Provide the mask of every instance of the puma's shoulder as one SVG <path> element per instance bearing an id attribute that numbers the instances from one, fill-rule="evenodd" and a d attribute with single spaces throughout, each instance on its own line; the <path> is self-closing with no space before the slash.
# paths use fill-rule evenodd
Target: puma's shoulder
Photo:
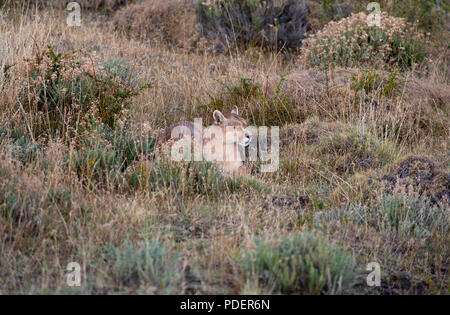
<path id="1" fill-rule="evenodd" d="M 171 139 L 179 139 L 183 137 L 183 135 L 188 134 L 194 137 L 194 136 L 199 135 L 201 136 L 200 131 L 196 129 L 194 123 L 187 121 L 181 121 L 174 124 L 173 124 L 161 132 L 158 137 L 158 141 L 156 141 L 160 144 L 164 143 L 170 140 Z"/>

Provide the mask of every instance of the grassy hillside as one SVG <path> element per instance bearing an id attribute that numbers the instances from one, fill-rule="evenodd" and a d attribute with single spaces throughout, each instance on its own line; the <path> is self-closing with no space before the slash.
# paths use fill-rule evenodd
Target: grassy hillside
<path id="1" fill-rule="evenodd" d="M 258 0 L 214 1 L 81 1 L 82 22 L 80 27 L 69 27 L 63 1 L 3 1 L 0 7 L 0 294 L 78 293 L 95 294 L 139 293 L 176 294 L 448 294 L 450 253 L 450 115 L 448 1 L 381 1 L 381 27 L 367 25 L 366 1 L 268 1 L 261 6 Z M 167 157 L 167 148 L 157 146 L 155 140 L 160 131 L 174 122 L 202 117 L 204 124 L 211 124 L 214 109 L 228 112 L 236 105 L 251 125 L 280 126 L 280 164 L 277 172 L 261 173 L 262 161 L 246 162 L 249 175 L 229 177 L 209 162 L 178 163 Z M 66 265 L 72 261 L 81 264 L 81 287 L 68 287 Z M 381 287 L 368 287 L 366 265 L 377 261 L 381 268 Z"/>

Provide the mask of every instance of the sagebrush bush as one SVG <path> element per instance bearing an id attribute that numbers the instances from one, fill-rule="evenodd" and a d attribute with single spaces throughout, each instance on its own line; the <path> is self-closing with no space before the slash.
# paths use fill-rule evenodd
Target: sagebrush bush
<path id="1" fill-rule="evenodd" d="M 85 129 L 86 122 L 90 119 L 98 119 L 113 129 L 117 121 L 123 117 L 130 105 L 131 98 L 137 95 L 140 89 L 132 84 L 132 79 L 130 65 L 122 62 L 118 67 L 118 61 L 102 61 L 93 54 L 89 55 L 82 52 L 56 53 L 50 45 L 46 51 L 35 51 L 34 56 L 17 65 L 14 70 L 15 79 L 20 87 L 19 105 L 29 116 L 35 138 L 53 136 L 57 136 L 69 139 L 76 134 L 76 131 Z"/>
<path id="2" fill-rule="evenodd" d="M 147 293 L 168 294 L 180 293 L 181 289 L 183 277 L 183 254 L 181 251 L 173 250 L 165 244 L 160 241 L 155 240 L 150 242 L 146 242 L 143 246 L 137 247 L 127 242 L 122 248 L 112 247 L 106 249 L 105 259 L 110 267 L 108 275 L 121 287 L 132 287 L 137 288 L 142 287 L 143 293 L 148 289 Z"/>
<path id="3" fill-rule="evenodd" d="M 86 132 L 79 137 L 80 144 L 80 148 L 68 158 L 70 163 L 70 168 L 76 171 L 81 180 L 86 183 L 89 187 L 95 187 L 100 184 L 110 184 L 110 187 L 117 187 L 124 181 L 124 173 L 131 164 L 142 159 L 148 159 L 153 151 L 155 142 L 151 135 L 146 133 L 140 134 L 133 134 L 128 128 L 124 127 L 113 130 L 107 125 L 99 123 L 93 123 Z"/>
<path id="4" fill-rule="evenodd" d="M 392 161 L 393 157 L 392 144 L 390 147 L 389 143 L 383 143 L 371 136 L 359 131 L 356 130 L 348 132 L 338 132 L 334 134 L 325 135 L 318 143 L 312 145 L 310 149 L 313 156 L 320 156 L 321 162 L 327 165 L 331 169 L 339 174 L 352 173 L 358 171 L 381 167 Z"/>
<path id="5" fill-rule="evenodd" d="M 307 20 L 307 9 L 304 2 L 295 0 L 270 0 L 266 1 L 256 0 L 199 0 L 198 12 L 202 35 L 211 40 L 218 40 L 218 49 L 225 50 L 231 48 L 235 48 L 235 44 L 242 46 L 250 44 L 254 45 L 271 46 L 279 49 L 283 48 L 299 48 L 309 28 Z"/>
<path id="6" fill-rule="evenodd" d="M 399 89 L 398 76 L 397 72 L 390 73 L 387 75 L 378 73 L 372 70 L 363 71 L 356 76 L 355 75 L 350 78 L 352 82 L 351 87 L 355 94 L 356 95 L 359 91 L 363 91 L 367 95 L 374 94 L 379 97 L 381 96 L 388 97 L 393 96 Z M 356 102 L 356 97 L 354 101 Z"/>
<path id="7" fill-rule="evenodd" d="M 25 129 L 19 127 L 15 127 L 14 124 L 6 123 L 0 129 L 0 143 L 4 144 L 6 148 L 8 143 L 10 144 L 11 152 L 11 157 L 16 160 L 21 161 L 24 165 L 33 161 L 42 151 L 42 146 L 40 143 L 31 141 L 31 138 L 27 137 L 27 133 Z"/>
<path id="8" fill-rule="evenodd" d="M 170 157 L 164 155 L 154 160 L 137 163 L 129 169 L 126 175 L 127 181 L 130 186 L 135 189 L 148 189 L 169 191 L 183 196 L 194 195 L 202 195 L 215 200 L 225 193 L 232 193 L 242 191 L 250 190 L 258 192 L 267 191 L 267 187 L 262 183 L 256 180 L 237 176 L 231 177 L 226 175 L 213 163 L 206 161 L 174 162 Z"/>
<path id="9" fill-rule="evenodd" d="M 130 181 L 135 182 L 144 187 L 149 186 L 154 189 L 172 189 L 175 193 L 188 194 L 196 194 L 215 195 L 225 187 L 224 177 L 216 166 L 210 162 L 193 162 L 179 163 L 171 161 L 170 158 L 162 157 L 151 164 L 149 169 L 139 166 L 136 172 L 131 173 Z"/>
<path id="10" fill-rule="evenodd" d="M 342 248 L 329 242 L 325 237 L 308 231 L 290 235 L 274 239 L 255 238 L 255 247 L 243 253 L 241 268 L 248 282 L 259 281 L 260 287 L 272 291 L 286 294 L 290 293 L 305 294 L 337 294 L 342 293 L 351 288 L 356 275 L 354 262 L 351 256 Z"/>
<path id="11" fill-rule="evenodd" d="M 380 8 L 384 11 L 393 16 L 405 18 L 408 22 L 416 24 L 421 28 L 427 31 L 434 32 L 438 35 L 440 30 L 446 28 L 446 15 L 449 9 L 449 3 L 445 1 L 425 0 L 416 1 L 404 0 L 390 1 L 392 0 L 379 0 Z M 317 28 L 330 21 L 335 21 L 347 17 L 353 12 L 367 11 L 367 6 L 373 0 L 361 0 L 357 1 L 343 0 L 324 0 L 320 1 L 306 1 L 310 10 L 310 14 L 309 18 L 312 24 Z"/>
<path id="12" fill-rule="evenodd" d="M 427 40 L 421 33 L 417 32 L 402 18 L 392 17 L 382 13 L 380 27 L 368 25 L 366 13 L 362 12 L 336 22 L 330 22 L 321 30 L 314 34 L 304 41 L 303 56 L 310 65 L 324 69 L 337 66 L 346 67 L 362 67 L 373 66 L 381 68 L 392 67 L 398 67 L 403 71 L 425 62 L 427 54 L 426 47 Z"/>
<path id="13" fill-rule="evenodd" d="M 387 230 L 394 231 L 403 236 L 409 237 L 428 238 L 438 235 L 448 235 L 450 232 L 450 214 L 442 207 L 434 206 L 427 200 L 419 198 L 414 198 L 410 196 L 394 195 L 387 195 L 382 198 L 380 207 L 378 227 L 383 230 Z"/>

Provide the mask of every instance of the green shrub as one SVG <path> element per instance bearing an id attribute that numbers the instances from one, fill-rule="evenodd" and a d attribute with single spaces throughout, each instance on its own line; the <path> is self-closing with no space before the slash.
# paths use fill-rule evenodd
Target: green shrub
<path id="1" fill-rule="evenodd" d="M 12 124 L 6 123 L 0 129 L 0 142 L 3 141 L 10 144 L 9 146 L 11 149 L 11 157 L 25 164 L 35 160 L 37 156 L 41 153 L 42 146 L 40 143 L 31 141 L 27 135 L 29 133 L 20 128 L 16 127 Z"/>
<path id="2" fill-rule="evenodd" d="M 61 214 L 65 218 L 72 208 L 73 209 L 71 192 L 63 187 L 57 188 L 51 188 L 45 191 L 35 188 L 32 184 L 22 179 L 15 178 L 11 178 L 11 173 L 8 169 L 0 167 L 0 218 L 6 220 L 3 222 L 8 222 L 8 226 L 16 229 L 21 228 L 33 234 L 54 229 L 60 223 Z M 58 213 L 58 219 L 55 220 L 56 213 Z"/>
<path id="3" fill-rule="evenodd" d="M 80 178 L 89 186 L 95 187 L 98 184 L 111 184 L 116 187 L 121 183 L 126 169 L 133 163 L 142 159 L 148 159 L 153 151 L 155 141 L 149 134 L 139 135 L 135 135 L 129 130 L 125 128 L 118 128 L 113 130 L 106 125 L 94 123 L 90 128 L 88 133 L 80 137 L 80 149 L 70 157 L 70 167 L 75 170 Z"/>
<path id="4" fill-rule="evenodd" d="M 379 211 L 379 220 L 378 225 L 381 230 L 385 230 L 394 231 L 403 236 L 409 237 L 430 238 L 436 235 L 449 235 L 450 231 L 450 215 L 444 208 L 436 205 L 432 206 L 428 200 L 424 199 L 418 199 L 407 196 L 397 195 L 385 195 L 382 199 Z"/>
<path id="5" fill-rule="evenodd" d="M 225 192 L 233 193 L 246 191 L 250 190 L 260 192 L 269 190 L 264 184 L 256 180 L 237 176 L 226 176 L 222 172 L 213 162 L 203 161 L 176 162 L 165 156 L 163 156 L 157 159 L 136 165 L 126 176 L 128 185 L 134 189 L 160 189 L 182 195 L 203 195 L 213 199 L 218 199 Z"/>
<path id="6" fill-rule="evenodd" d="M 421 27 L 431 32 L 437 29 L 444 28 L 446 23 L 445 20 L 450 8 L 448 1 L 424 0 L 415 1 L 406 0 L 394 1 L 391 4 L 390 11 L 391 15 L 406 18 L 409 23 L 416 23 Z"/>
<path id="7" fill-rule="evenodd" d="M 129 287 L 153 287 L 154 293 L 163 294 L 173 294 L 181 292 L 183 273 L 182 266 L 183 252 L 173 250 L 161 242 L 156 241 L 147 242 L 142 246 L 137 248 L 131 244 L 127 243 L 121 248 L 111 247 L 113 248 L 107 248 L 105 258 L 110 267 L 109 274 L 117 285 Z"/>
<path id="8" fill-rule="evenodd" d="M 102 60 L 100 63 L 101 68 L 112 78 L 119 78 L 121 82 L 127 82 L 132 87 L 136 87 L 138 84 L 138 79 L 133 71 L 133 66 L 128 60 L 121 58 L 106 60 Z"/>
<path id="9" fill-rule="evenodd" d="M 406 195 L 394 194 L 383 194 L 380 204 L 366 205 L 360 205 L 350 204 L 345 207 L 331 211 L 328 210 L 316 215 L 316 223 L 321 224 L 325 224 L 330 221 L 337 220 L 344 225 L 350 220 L 362 226 L 372 226 L 382 232 L 389 233 L 395 233 L 404 237 L 425 239 L 430 240 L 445 237 L 450 233 L 450 215 L 445 206 L 432 205 L 429 200 Z"/>
<path id="10" fill-rule="evenodd" d="M 210 162 L 188 162 L 180 163 L 172 161 L 164 155 L 158 159 L 141 164 L 136 165 L 131 171 L 127 173 L 127 181 L 131 188 L 138 189 L 162 189 L 172 191 L 176 193 L 185 194 L 195 193 L 204 194 L 215 193 L 217 188 L 223 184 L 223 177 L 219 170 Z"/>
<path id="11" fill-rule="evenodd" d="M 366 171 L 370 169 L 375 169 L 383 166 L 394 159 L 395 155 L 395 151 L 392 144 L 388 142 L 382 142 L 370 135 L 355 129 L 353 130 L 328 132 L 328 134 L 322 135 L 320 140 L 307 147 L 305 151 L 310 152 L 310 154 L 318 160 L 320 165 L 331 171 L 340 175 L 344 175 L 353 174 L 360 171 Z"/>
<path id="12" fill-rule="evenodd" d="M 325 294 L 342 293 L 351 288 L 356 276 L 355 267 L 352 257 L 345 252 L 342 248 L 329 242 L 326 238 L 309 232 L 303 232 L 296 234 L 292 234 L 276 239 L 255 239 L 255 247 L 250 250 L 243 252 L 242 269 L 247 281 L 259 280 L 259 284 L 266 290 L 284 293 L 317 294 Z"/>
<path id="13" fill-rule="evenodd" d="M 330 66 L 351 67 L 371 67 L 388 68 L 397 67 L 404 71 L 424 63 L 427 55 L 426 46 L 426 39 L 419 33 L 415 32 L 411 26 L 407 24 L 404 19 L 392 17 L 382 14 L 380 27 L 367 25 L 367 14 L 362 12 L 336 22 L 330 22 L 320 31 L 304 41 L 303 51 L 305 60 L 313 66 L 328 70 Z"/>
<path id="14" fill-rule="evenodd" d="M 54 52 L 53 47 L 49 46 L 45 52 L 37 51 L 34 57 L 17 66 L 16 76 L 22 85 L 22 92 L 19 102 L 24 109 L 32 118 L 31 124 L 36 138 L 40 136 L 56 136 L 72 138 L 76 131 L 84 130 L 87 121 L 92 117 L 100 120 L 111 128 L 115 127 L 117 121 L 124 116 L 126 110 L 130 105 L 130 100 L 139 93 L 140 89 L 134 86 L 130 65 L 123 60 L 100 61 L 94 56 L 90 56 L 81 52 L 72 52 L 64 54 Z"/>
<path id="15" fill-rule="evenodd" d="M 179 164 L 169 161 L 166 159 L 161 159 L 154 165 L 151 174 L 151 180 L 156 187 L 171 187 L 176 191 L 198 194 L 208 194 L 215 195 L 220 191 L 225 188 L 225 183 L 223 175 L 217 167 L 212 162 L 190 162 L 186 164 Z"/>
<path id="16" fill-rule="evenodd" d="M 307 13 L 307 9 L 304 2 L 293 0 L 284 0 L 280 1 L 270 0 L 266 1 L 256 0 L 222 0 L 210 1 L 200 0 L 198 12 L 199 20 L 202 27 L 202 34 L 210 39 L 219 41 L 219 49 L 225 50 L 236 45 L 246 45 L 250 44 L 257 45 L 270 46 L 279 48 L 299 48 L 306 32 L 309 28 L 306 17 Z"/>
<path id="17" fill-rule="evenodd" d="M 375 92 L 379 96 L 383 96 L 387 97 L 391 96 L 398 91 L 398 83 L 397 79 L 398 75 L 396 72 L 392 73 L 387 76 L 380 74 L 373 70 L 369 70 L 363 71 L 360 75 L 351 77 L 352 84 L 352 88 L 356 95 L 359 91 L 364 91 L 366 95 L 370 94 L 371 92 Z"/>
<path id="18" fill-rule="evenodd" d="M 21 161 L 24 164 L 28 163 L 35 159 L 41 151 L 41 145 L 38 143 L 33 143 L 29 141 L 24 137 L 21 137 L 14 142 L 12 146 L 12 157 L 17 160 Z"/>
<path id="19" fill-rule="evenodd" d="M 223 90 L 218 97 L 214 97 L 210 103 L 199 105 L 196 110 L 197 114 L 205 119 L 206 124 L 212 124 L 212 112 L 217 109 L 225 112 L 229 111 L 235 106 L 242 108 L 243 116 L 246 117 L 251 125 L 268 126 L 279 126 L 291 122 L 300 121 L 302 117 L 300 107 L 291 96 L 282 94 L 282 87 L 285 81 L 283 76 L 275 87 L 267 90 L 250 78 L 242 77 L 238 82 L 231 84 L 225 84 Z"/>

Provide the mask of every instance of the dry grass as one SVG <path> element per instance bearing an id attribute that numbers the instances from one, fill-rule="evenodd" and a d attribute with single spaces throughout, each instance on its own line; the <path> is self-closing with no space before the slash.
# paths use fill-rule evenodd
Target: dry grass
<path id="1" fill-rule="evenodd" d="M 146 40 L 153 45 L 160 45 L 161 43 L 177 48 L 191 49 L 199 44 L 198 26 L 194 12 L 195 9 L 192 0 L 179 0 L 177 1 L 146 1 L 139 3 L 132 4 L 120 10 L 115 14 L 113 22 L 116 29 L 125 33 L 138 40 Z"/>
<path id="2" fill-rule="evenodd" d="M 110 12 L 128 4 L 141 1 L 142 0 L 81 0 L 76 2 L 80 4 L 80 5 L 83 10 L 93 10 L 98 11 L 102 10 L 103 11 Z M 68 0 L 30 0 L 32 1 L 27 1 L 31 6 L 36 5 L 46 8 L 51 7 L 62 8 L 66 8 L 68 3 L 73 2 Z"/>
<path id="3" fill-rule="evenodd" d="M 448 77 L 440 59 L 431 57 L 428 72 L 343 68 L 320 71 L 298 61 L 254 48 L 225 55 L 171 47 L 185 32 L 170 22 L 154 30 L 170 36 L 156 45 L 143 34 L 148 12 L 139 15 L 139 3 L 127 8 L 143 18 L 144 24 L 132 24 L 126 36 L 93 14 L 84 14 L 81 28 L 66 27 L 64 12 L 16 8 L 0 10 L 0 204 L 0 293 L 207 293 L 328 293 L 397 294 L 448 293 L 449 235 L 449 118 Z M 80 69 L 92 75 L 113 76 L 112 67 L 100 67 L 104 63 L 130 66 L 134 84 L 138 87 L 148 83 L 148 87 L 129 99 L 130 105 L 118 124 L 105 125 L 99 116 L 80 116 L 61 126 L 85 124 L 65 137 L 57 133 L 45 137 L 35 133 L 39 116 L 46 122 L 50 102 L 42 102 L 40 111 L 30 110 L 24 103 L 31 88 L 53 83 L 30 76 L 36 52 L 45 52 L 49 44 L 58 53 L 87 53 Z M 280 168 L 276 173 L 261 174 L 258 162 L 248 164 L 251 174 L 244 177 L 227 177 L 208 164 L 181 164 L 163 159 L 164 155 L 153 147 L 153 138 L 159 130 L 178 120 L 202 117 L 206 125 L 215 109 L 229 110 L 236 105 L 252 124 L 279 125 L 281 131 Z M 380 262 L 382 271 L 382 287 L 374 289 L 365 285 L 363 271 L 370 261 Z M 82 288 L 72 288 L 66 285 L 66 265 L 72 261 L 80 263 L 82 270 Z M 339 276 L 344 261 L 346 278 L 339 289 L 335 287 L 338 277 L 327 283 L 316 279 L 328 268 Z M 429 179 L 422 164 L 407 165 L 411 155 L 429 158 L 433 169 Z M 280 274 L 296 271 L 299 279 L 292 282 Z M 304 257 L 308 271 L 297 264 L 296 255 Z M 106 100 L 100 92 L 88 105 Z M 127 11 L 119 11 L 116 17 L 120 24 Z M 78 79 L 74 71 L 67 79 L 71 83 Z M 71 109 L 75 103 L 58 97 Z M 35 92 L 28 103 L 37 98 L 43 95 Z"/>

